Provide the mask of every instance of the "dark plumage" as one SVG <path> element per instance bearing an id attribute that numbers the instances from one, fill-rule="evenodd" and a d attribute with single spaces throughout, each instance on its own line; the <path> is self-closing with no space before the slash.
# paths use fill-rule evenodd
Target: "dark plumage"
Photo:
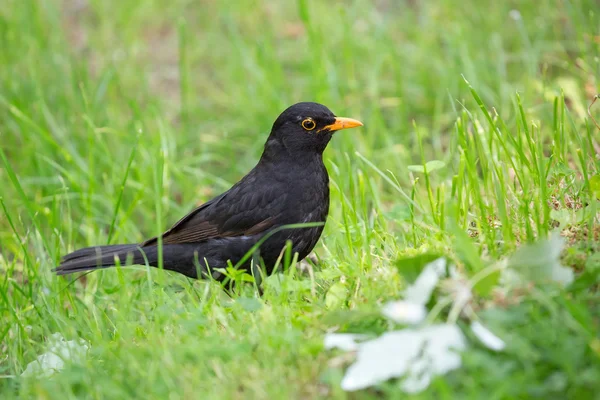
<path id="1" fill-rule="evenodd" d="M 290 224 L 326 221 L 329 208 L 328 174 L 322 159 L 322 154 L 335 131 L 363 125 L 359 121 L 337 117 L 325 106 L 315 103 L 306 102 L 296 104 L 285 110 L 275 121 L 259 162 L 249 173 L 227 191 L 202 205 L 184 217 L 162 235 L 163 265 L 164 269 L 175 271 L 193 278 L 207 277 L 209 269 L 213 278 L 220 280 L 224 277 L 214 269 L 227 268 L 227 259 L 234 265 L 267 233 L 284 225 Z M 122 265 L 127 263 L 158 266 L 158 238 L 153 238 L 139 244 L 112 245 L 83 248 L 65 256 L 55 271 L 61 275 L 113 266 L 117 257 Z M 292 241 L 292 250 L 302 259 L 312 251 L 322 232 L 323 226 L 306 228 L 283 229 L 270 236 L 260 247 L 259 254 L 267 270 L 270 274 L 277 259 L 288 240 Z M 241 267 L 248 269 L 250 265 L 250 258 Z"/>

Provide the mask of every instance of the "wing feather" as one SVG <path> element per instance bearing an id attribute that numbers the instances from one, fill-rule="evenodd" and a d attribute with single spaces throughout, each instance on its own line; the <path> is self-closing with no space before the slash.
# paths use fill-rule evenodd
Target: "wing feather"
<path id="1" fill-rule="evenodd" d="M 277 225 L 285 205 L 286 194 L 269 185 L 261 185 L 262 189 L 253 184 L 252 176 L 248 175 L 246 179 L 239 182 L 228 191 L 193 210 L 181 219 L 162 235 L 163 244 L 196 243 L 216 238 L 220 238 L 260 234 Z M 157 244 L 156 237 L 143 242 L 141 246 L 148 246 Z"/>

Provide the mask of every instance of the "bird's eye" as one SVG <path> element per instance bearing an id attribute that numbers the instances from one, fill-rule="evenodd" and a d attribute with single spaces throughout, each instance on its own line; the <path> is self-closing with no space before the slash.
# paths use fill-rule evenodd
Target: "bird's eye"
<path id="1" fill-rule="evenodd" d="M 311 118 L 307 118 L 302 121 L 302 126 L 305 130 L 309 131 L 313 130 L 316 126 L 316 125 L 315 121 Z"/>

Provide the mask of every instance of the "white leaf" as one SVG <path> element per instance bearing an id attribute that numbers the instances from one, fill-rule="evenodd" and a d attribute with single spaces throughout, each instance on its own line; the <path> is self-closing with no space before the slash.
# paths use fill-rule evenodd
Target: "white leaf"
<path id="1" fill-rule="evenodd" d="M 422 272 L 412 285 L 406 288 L 404 295 L 405 300 L 411 302 L 424 305 L 428 302 L 441 276 L 445 273 L 446 263 L 446 258 L 441 257 L 426 265 Z"/>
<path id="2" fill-rule="evenodd" d="M 427 311 L 424 305 L 408 301 L 392 301 L 385 304 L 382 309 L 383 315 L 398 323 L 417 324 L 423 321 L 427 315 Z"/>
<path id="3" fill-rule="evenodd" d="M 552 265 L 551 278 L 555 281 L 561 283 L 565 286 L 569 285 L 573 282 L 574 278 L 574 273 L 572 269 L 563 266 L 557 263 Z"/>
<path id="4" fill-rule="evenodd" d="M 327 349 L 338 348 L 347 351 L 352 351 L 357 350 L 358 346 L 357 340 L 365 339 L 366 335 L 355 334 L 329 333 L 324 337 L 324 347 Z"/>
<path id="5" fill-rule="evenodd" d="M 395 377 L 404 377 L 401 387 L 405 392 L 414 393 L 421 391 L 427 387 L 433 377 L 458 368 L 461 364 L 461 356 L 454 351 L 466 349 L 466 341 L 460 329 L 455 325 L 439 324 L 417 329 L 411 329 L 389 332 L 376 339 L 362 343 L 358 348 L 357 359 L 355 363 L 349 367 L 342 381 L 341 387 L 348 392 L 365 388 Z"/>
<path id="6" fill-rule="evenodd" d="M 484 345 L 490 349 L 497 351 L 502 351 L 505 347 L 505 342 L 494 334 L 487 328 L 477 321 L 473 321 L 470 326 L 471 329 L 474 334 Z"/>
<path id="7" fill-rule="evenodd" d="M 538 240 L 537 242 L 520 247 L 510 258 L 508 262 L 509 267 L 517 270 L 526 277 L 534 281 L 542 281 L 551 279 L 564 285 L 569 285 L 574 280 L 574 274 L 572 270 L 561 265 L 560 260 L 560 256 L 565 244 L 565 240 L 558 233 L 554 233 L 549 239 Z"/>
<path id="8" fill-rule="evenodd" d="M 82 358 L 89 349 L 87 342 L 82 339 L 78 341 L 65 341 L 60 333 L 53 333 L 49 339 L 50 346 L 46 352 L 37 357 L 37 359 L 28 364 L 22 375 L 23 377 L 32 376 L 36 376 L 47 377 L 61 370 L 64 366 L 66 360 L 72 360 Z"/>

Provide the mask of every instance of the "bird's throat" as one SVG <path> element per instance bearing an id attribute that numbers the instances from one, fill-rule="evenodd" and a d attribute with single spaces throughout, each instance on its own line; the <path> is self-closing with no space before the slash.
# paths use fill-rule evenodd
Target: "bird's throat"
<path id="1" fill-rule="evenodd" d="M 274 139 L 270 139 L 265 145 L 265 147 L 260 159 L 259 163 L 278 164 L 280 163 L 285 164 L 293 163 L 302 166 L 307 166 L 317 164 L 323 164 L 323 152 L 318 149 L 309 148 L 305 149 L 295 149 L 291 148 L 281 141 Z"/>

